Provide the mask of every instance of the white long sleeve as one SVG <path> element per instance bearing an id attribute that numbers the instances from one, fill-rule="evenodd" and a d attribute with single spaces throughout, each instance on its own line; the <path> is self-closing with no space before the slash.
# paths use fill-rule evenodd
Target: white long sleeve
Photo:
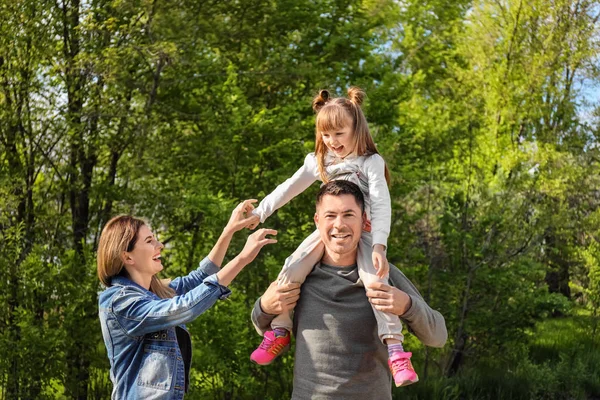
<path id="1" fill-rule="evenodd" d="M 294 175 L 281 184 L 271 193 L 262 200 L 257 208 L 253 210 L 253 214 L 259 216 L 261 224 L 278 209 L 286 204 L 309 187 L 313 183 L 319 178 L 317 163 L 314 153 L 310 153 L 305 158 L 303 166 L 294 173 Z"/>
<path id="2" fill-rule="evenodd" d="M 371 221 L 371 229 L 373 244 L 381 244 L 387 247 L 387 240 L 390 233 L 392 209 L 391 208 L 391 200 L 389 191 L 385 177 L 385 160 L 378 154 L 373 154 L 365 159 L 363 166 L 363 171 L 366 176 L 368 181 Z"/>

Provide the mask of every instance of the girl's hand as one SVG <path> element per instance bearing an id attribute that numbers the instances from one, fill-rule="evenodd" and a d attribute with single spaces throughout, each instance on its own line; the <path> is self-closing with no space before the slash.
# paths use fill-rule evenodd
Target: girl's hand
<path id="1" fill-rule="evenodd" d="M 277 243 L 277 239 L 267 238 L 266 235 L 277 235 L 277 230 L 267 229 L 263 228 L 253 233 L 249 236 L 245 245 L 239 256 L 243 261 L 246 265 L 253 261 L 256 257 L 260 251 L 266 244 L 270 244 Z"/>
<path id="2" fill-rule="evenodd" d="M 373 248 L 372 257 L 372 261 L 374 266 L 377 271 L 376 275 L 380 278 L 386 277 L 389 271 L 389 264 L 385 252 L 384 246 L 380 244 L 376 244 Z"/>
<path id="3" fill-rule="evenodd" d="M 255 199 L 250 199 L 242 202 L 234 209 L 228 222 L 224 230 L 229 233 L 234 233 L 248 226 L 257 217 L 251 214 L 252 210 L 254 210 L 254 206 L 255 205 L 251 204 L 258 201 Z"/>
<path id="4" fill-rule="evenodd" d="M 249 219 L 250 219 L 250 222 L 247 227 L 248 229 L 252 230 L 256 228 L 260 222 L 260 218 L 257 216 L 253 214 L 252 215 Z"/>

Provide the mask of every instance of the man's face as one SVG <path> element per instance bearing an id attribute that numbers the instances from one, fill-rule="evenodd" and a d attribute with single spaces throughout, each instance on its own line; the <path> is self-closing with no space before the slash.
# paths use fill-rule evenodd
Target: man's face
<path id="1" fill-rule="evenodd" d="M 315 214 L 314 219 L 320 234 L 321 239 L 325 246 L 325 254 L 323 258 L 323 262 L 330 264 L 341 266 L 354 264 L 356 260 L 356 254 L 365 219 L 360 207 L 352 195 L 346 194 L 336 196 L 327 194 L 322 197 Z"/>

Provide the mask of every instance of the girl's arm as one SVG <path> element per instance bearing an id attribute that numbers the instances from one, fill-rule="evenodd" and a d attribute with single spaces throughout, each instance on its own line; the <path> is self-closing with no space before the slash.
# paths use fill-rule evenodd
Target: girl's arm
<path id="1" fill-rule="evenodd" d="M 257 208 L 252 213 L 259 217 L 261 224 L 278 209 L 290 201 L 305 190 L 318 179 L 319 175 L 315 154 L 310 152 L 305 158 L 303 166 L 291 177 L 281 184 L 271 193 L 262 200 Z"/>
<path id="2" fill-rule="evenodd" d="M 385 177 L 385 163 L 382 157 L 377 154 L 374 154 L 366 159 L 364 165 L 365 172 L 368 180 L 371 211 L 371 229 L 373 244 L 372 262 L 377 272 L 378 278 L 383 278 L 389 273 L 389 265 L 386 254 L 387 244 L 387 240 L 390 232 L 391 218 L 391 203 L 389 191 Z"/>
<path id="3" fill-rule="evenodd" d="M 385 178 L 385 162 L 379 154 L 374 154 L 366 159 L 364 165 L 365 173 L 368 179 L 371 217 L 371 229 L 373 246 L 378 244 L 387 247 L 387 241 L 390 233 L 391 219 L 391 202 L 389 190 Z"/>

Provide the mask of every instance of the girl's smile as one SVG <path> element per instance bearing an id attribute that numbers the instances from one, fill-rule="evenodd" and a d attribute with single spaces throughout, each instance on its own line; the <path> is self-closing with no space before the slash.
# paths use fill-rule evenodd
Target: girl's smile
<path id="1" fill-rule="evenodd" d="M 331 131 L 323 131 L 321 135 L 323 141 L 327 148 L 340 158 L 344 158 L 355 151 L 355 137 L 351 124 L 347 124 L 342 128 Z"/>

